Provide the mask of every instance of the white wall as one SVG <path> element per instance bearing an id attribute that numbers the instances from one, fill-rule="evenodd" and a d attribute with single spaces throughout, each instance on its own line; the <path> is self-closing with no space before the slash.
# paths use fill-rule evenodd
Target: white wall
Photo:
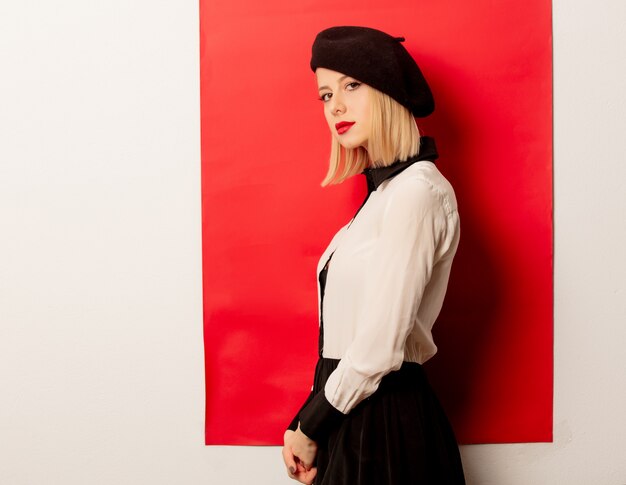
<path id="1" fill-rule="evenodd" d="M 0 3 L 0 485 L 249 484 L 294 483 L 284 473 L 279 447 L 207 447 L 203 446 L 204 400 L 201 291 L 198 28 L 197 1 L 25 1 Z M 558 0 L 554 2 L 555 134 L 555 442 L 550 444 L 479 445 L 461 447 L 470 485 L 626 485 L 626 243 L 626 160 L 621 150 L 626 130 L 626 1 Z"/>

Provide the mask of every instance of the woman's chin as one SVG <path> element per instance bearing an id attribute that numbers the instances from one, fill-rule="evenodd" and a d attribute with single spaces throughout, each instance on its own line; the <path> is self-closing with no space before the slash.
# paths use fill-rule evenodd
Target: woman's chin
<path id="1" fill-rule="evenodd" d="M 344 148 L 347 149 L 355 149 L 363 145 L 360 143 L 348 140 L 338 139 L 339 144 Z"/>

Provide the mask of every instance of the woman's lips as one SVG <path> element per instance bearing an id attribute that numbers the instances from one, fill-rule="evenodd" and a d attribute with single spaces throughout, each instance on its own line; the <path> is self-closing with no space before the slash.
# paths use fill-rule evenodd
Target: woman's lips
<path id="1" fill-rule="evenodd" d="M 335 125 L 337 130 L 338 134 L 342 134 L 349 130 L 349 128 L 356 122 L 340 122 Z"/>

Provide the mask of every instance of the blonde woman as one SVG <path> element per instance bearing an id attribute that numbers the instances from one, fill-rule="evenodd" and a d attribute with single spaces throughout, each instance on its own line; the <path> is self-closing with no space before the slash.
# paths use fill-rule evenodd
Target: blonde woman
<path id="1" fill-rule="evenodd" d="M 414 118 L 427 116 L 435 109 L 431 90 L 416 63 L 401 43 L 406 40 L 369 27 L 339 26 L 322 30 L 314 40 L 310 65 L 316 77 L 319 96 L 332 137 L 329 170 L 321 185 L 336 184 L 356 174 L 364 174 L 369 192 L 353 218 L 337 231 L 318 262 L 319 353 L 310 394 L 285 432 L 282 452 L 288 475 L 301 483 L 324 485 L 415 485 L 465 484 L 458 443 L 449 421 L 427 379 L 422 365 L 438 351 L 430 331 L 442 307 L 452 263 L 459 243 L 460 225 L 454 189 L 436 166 L 437 152 L 433 137 L 421 136 Z"/>

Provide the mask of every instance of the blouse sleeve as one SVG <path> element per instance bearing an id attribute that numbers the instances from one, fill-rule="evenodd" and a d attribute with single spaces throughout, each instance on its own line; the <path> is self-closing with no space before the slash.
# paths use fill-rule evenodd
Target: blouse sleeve
<path id="1" fill-rule="evenodd" d="M 356 334 L 337 367 L 330 375 L 324 389 L 317 393 L 300 412 L 300 423 L 302 432 L 314 440 L 323 438 L 360 402 L 375 392 L 385 374 L 400 368 L 404 359 L 405 342 L 412 330 L 424 291 L 431 277 L 433 267 L 440 256 L 452 242 L 454 235 L 448 234 L 447 213 L 441 194 L 427 180 L 413 179 L 406 181 L 394 191 L 387 204 L 383 218 L 380 236 L 377 240 L 364 288 L 363 305 Z"/>
<path id="2" fill-rule="evenodd" d="M 315 395 L 315 394 L 312 386 L 312 388 L 304 403 L 303 404 L 300 409 L 295 415 L 290 423 L 287 428 L 289 430 L 296 431 L 297 428 L 299 423 L 299 417 L 300 413 L 304 407 L 306 407 L 311 400 L 312 400 Z"/>

